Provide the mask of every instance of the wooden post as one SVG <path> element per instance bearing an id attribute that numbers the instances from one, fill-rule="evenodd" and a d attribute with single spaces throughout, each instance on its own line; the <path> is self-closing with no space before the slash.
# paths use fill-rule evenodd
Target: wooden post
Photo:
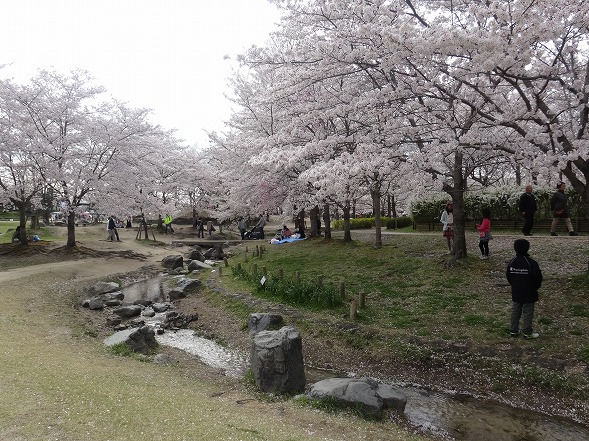
<path id="1" fill-rule="evenodd" d="M 345 282 L 342 280 L 340 280 L 339 285 L 339 289 L 340 297 L 341 299 L 345 299 Z"/>
<path id="2" fill-rule="evenodd" d="M 280 268 L 278 270 L 278 276 L 281 280 L 282 279 L 284 275 L 283 270 L 284 269 Z"/>
<path id="3" fill-rule="evenodd" d="M 262 275 L 265 277 L 267 277 L 267 268 L 268 267 L 264 266 L 262 268 Z"/>
<path id="4" fill-rule="evenodd" d="M 219 277 L 223 276 L 222 275 L 222 268 L 223 267 L 219 266 L 218 271 Z"/>
<path id="5" fill-rule="evenodd" d="M 248 260 L 248 256 L 246 253 L 244 260 L 246 263 L 247 263 L 249 259 Z"/>
<path id="6" fill-rule="evenodd" d="M 350 302 L 350 319 L 352 320 L 356 320 L 357 312 L 357 300 L 354 298 L 352 298 Z"/>
<path id="7" fill-rule="evenodd" d="M 257 264 L 254 264 L 253 267 L 253 271 L 254 275 L 257 275 L 258 271 L 258 269 Z"/>
<path id="8" fill-rule="evenodd" d="M 241 263 L 237 263 L 237 269 L 240 273 L 242 269 Z"/>
<path id="9" fill-rule="evenodd" d="M 247 244 L 245 248 L 245 253 L 247 254 L 249 252 Z"/>
<path id="10" fill-rule="evenodd" d="M 297 271 L 295 273 L 295 278 L 298 284 L 299 282 L 300 284 L 300 273 L 301 272 Z"/>
<path id="11" fill-rule="evenodd" d="M 259 257 L 260 255 L 260 248 L 257 244 L 256 247 L 255 256 Z"/>
<path id="12" fill-rule="evenodd" d="M 365 308 L 366 298 L 366 293 L 363 291 L 362 290 L 359 294 L 359 306 L 362 310 L 363 309 Z"/>
<path id="13" fill-rule="evenodd" d="M 227 267 L 228 267 L 228 260 L 225 256 L 223 259 L 224 263 L 224 266 Z"/>

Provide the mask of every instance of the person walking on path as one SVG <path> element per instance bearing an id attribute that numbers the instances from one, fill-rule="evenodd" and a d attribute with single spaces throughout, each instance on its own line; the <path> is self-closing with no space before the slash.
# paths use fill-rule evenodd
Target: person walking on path
<path id="1" fill-rule="evenodd" d="M 114 216 L 109 216 L 108 219 L 107 229 L 108 231 L 108 236 L 107 240 L 113 242 L 111 241 L 115 241 L 115 237 L 116 237 L 116 241 L 120 241 L 118 236 L 118 232 L 116 230 L 116 225 L 115 221 Z"/>
<path id="2" fill-rule="evenodd" d="M 490 209 L 485 207 L 481 211 L 483 218 L 482 224 L 477 224 L 476 227 L 479 232 L 479 246 L 481 253 L 481 260 L 489 260 L 489 241 L 492 237 L 490 232 L 491 226 L 490 220 L 491 214 Z"/>
<path id="3" fill-rule="evenodd" d="M 512 298 L 512 303 L 510 327 L 510 333 L 511 337 L 518 337 L 520 334 L 519 323 L 523 313 L 523 337 L 527 339 L 535 339 L 539 337 L 539 333 L 533 332 L 532 323 L 535 308 L 535 304 L 539 299 L 538 289 L 542 286 L 542 273 L 537 262 L 528 255 L 528 251 L 530 247 L 530 243 L 524 239 L 518 239 L 514 241 L 514 249 L 517 255 L 507 264 L 506 275 L 508 281 L 511 286 Z"/>
<path id="4" fill-rule="evenodd" d="M 264 227 L 266 224 L 266 217 L 263 215 L 261 215 L 259 221 L 257 222 L 256 227 L 258 230 L 260 235 L 260 239 L 264 239 L 265 238 Z"/>
<path id="5" fill-rule="evenodd" d="M 166 214 L 165 218 L 164 219 L 164 226 L 165 224 L 164 234 L 168 234 L 168 229 L 171 233 L 175 233 L 174 232 L 172 225 L 173 218 L 172 217 L 170 214 Z"/>
<path id="6" fill-rule="evenodd" d="M 551 236 L 557 236 L 556 229 L 561 218 L 564 219 L 566 227 L 570 236 L 577 236 L 577 234 L 574 230 L 569 215 L 568 200 L 568 196 L 565 192 L 566 185 L 564 182 L 560 182 L 557 186 L 557 190 L 552 196 L 550 204 L 550 208 L 553 213 L 553 218 L 550 231 Z"/>
<path id="7" fill-rule="evenodd" d="M 443 225 L 443 235 L 447 240 L 448 254 L 453 254 L 453 240 L 454 236 L 453 219 L 453 201 L 448 201 L 441 215 L 440 221 Z"/>
<path id="8" fill-rule="evenodd" d="M 534 223 L 534 216 L 537 209 L 537 202 L 535 197 L 533 194 L 533 189 L 532 185 L 527 185 L 525 188 L 525 192 L 520 196 L 518 208 L 522 215 L 524 219 L 522 230 L 523 236 L 532 236 L 531 230 L 532 230 Z"/>
<path id="9" fill-rule="evenodd" d="M 211 220 L 210 219 L 207 223 L 207 227 L 208 235 L 209 239 L 212 235 L 212 233 L 214 229 L 213 225 L 213 221 Z"/>
<path id="10" fill-rule="evenodd" d="M 204 226 L 203 219 L 199 217 L 197 221 L 197 237 L 200 238 L 204 238 Z"/>
<path id="11" fill-rule="evenodd" d="M 240 232 L 241 238 L 243 240 L 245 239 L 246 227 L 246 222 L 244 218 L 242 217 L 240 217 L 238 223 L 238 228 Z"/>

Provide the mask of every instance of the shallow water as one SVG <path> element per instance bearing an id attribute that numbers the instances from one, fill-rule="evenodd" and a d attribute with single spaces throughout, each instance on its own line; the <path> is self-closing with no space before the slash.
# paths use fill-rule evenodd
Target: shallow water
<path id="1" fill-rule="evenodd" d="M 162 283 L 162 277 L 157 277 L 134 283 L 124 287 L 121 292 L 124 294 L 124 303 L 132 303 L 139 300 L 147 300 L 155 303 L 164 301 L 164 297 Z"/>
<path id="2" fill-rule="evenodd" d="M 243 376 L 249 367 L 249 359 L 248 355 L 239 351 L 225 348 L 210 340 L 195 335 L 193 330 L 182 329 L 177 331 L 167 331 L 163 334 L 155 336 L 158 343 L 164 345 L 180 349 L 199 358 L 203 362 L 208 365 L 225 370 L 226 376 L 237 377 Z"/>
<path id="3" fill-rule="evenodd" d="M 407 394 L 408 398 L 405 415 L 411 425 L 452 440 L 479 441 L 587 441 L 589 437 L 589 428 L 568 420 L 550 417 L 537 412 L 518 409 L 497 402 L 480 400 L 468 396 L 460 395 L 456 396 L 436 393 L 434 394 L 418 388 L 400 388 Z"/>

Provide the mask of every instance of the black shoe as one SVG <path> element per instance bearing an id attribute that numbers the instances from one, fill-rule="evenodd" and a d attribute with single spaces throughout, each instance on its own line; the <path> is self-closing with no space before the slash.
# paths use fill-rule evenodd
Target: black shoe
<path id="1" fill-rule="evenodd" d="M 571 231 L 570 233 L 569 231 L 569 236 L 578 236 L 578 233 L 577 233 L 573 231 Z"/>
<path id="2" fill-rule="evenodd" d="M 531 236 L 534 234 L 528 233 L 524 233 L 524 236 Z"/>
<path id="3" fill-rule="evenodd" d="M 558 236 L 558 234 L 554 232 L 551 232 L 550 235 L 553 236 Z"/>
<path id="4" fill-rule="evenodd" d="M 510 332 L 510 336 L 513 338 L 516 338 L 520 336 L 520 332 L 519 331 L 517 332 Z"/>

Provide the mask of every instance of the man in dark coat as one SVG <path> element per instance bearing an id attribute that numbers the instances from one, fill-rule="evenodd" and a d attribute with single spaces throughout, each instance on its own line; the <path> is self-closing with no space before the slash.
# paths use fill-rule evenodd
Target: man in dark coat
<path id="1" fill-rule="evenodd" d="M 531 231 L 534 223 L 534 215 L 537 209 L 537 204 L 535 196 L 533 194 L 533 188 L 530 184 L 525 187 L 525 192 L 521 196 L 519 200 L 519 211 L 521 212 L 524 219 L 524 223 L 522 229 L 522 233 L 526 236 L 530 236 L 532 235 Z"/>
<path id="2" fill-rule="evenodd" d="M 507 264 L 506 275 L 507 279 L 511 286 L 512 296 L 512 306 L 510 332 L 511 336 L 515 337 L 519 336 L 519 323 L 523 312 L 523 336 L 527 339 L 534 339 L 539 337 L 538 333 L 533 332 L 532 325 L 535 303 L 539 298 L 538 290 L 542 283 L 542 274 L 538 263 L 527 254 L 531 244 L 526 239 L 519 239 L 514 241 L 514 249 L 517 255 Z"/>

